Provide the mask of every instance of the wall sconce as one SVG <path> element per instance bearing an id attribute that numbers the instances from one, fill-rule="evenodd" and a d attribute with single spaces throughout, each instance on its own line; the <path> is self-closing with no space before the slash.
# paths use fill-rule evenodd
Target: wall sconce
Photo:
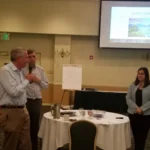
<path id="1" fill-rule="evenodd" d="M 55 52 L 56 54 L 61 56 L 63 59 L 63 57 L 67 57 L 71 54 L 70 53 L 68 50 L 64 50 L 63 48 L 60 50 L 56 50 Z"/>

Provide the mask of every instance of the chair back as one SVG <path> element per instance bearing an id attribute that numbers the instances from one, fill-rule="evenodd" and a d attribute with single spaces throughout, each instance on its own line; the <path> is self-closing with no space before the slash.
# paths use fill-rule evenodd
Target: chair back
<path id="1" fill-rule="evenodd" d="M 95 124 L 91 122 L 84 120 L 79 120 L 81 121 L 77 121 L 71 124 L 70 129 L 70 139 L 69 150 L 95 150 L 96 148 L 96 146 L 95 141 L 96 143 L 97 128 Z"/>

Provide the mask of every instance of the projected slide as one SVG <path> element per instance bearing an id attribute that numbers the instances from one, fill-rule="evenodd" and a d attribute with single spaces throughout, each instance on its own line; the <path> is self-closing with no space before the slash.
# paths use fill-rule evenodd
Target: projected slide
<path id="1" fill-rule="evenodd" d="M 99 35 L 100 33 L 99 46 L 101 48 L 126 48 L 131 49 L 129 48 L 138 49 L 150 49 L 150 1 L 123 1 L 119 0 L 115 1 L 110 0 L 104 1 L 106 0 L 102 0 L 102 3 L 100 15 L 100 30 Z"/>
<path id="2" fill-rule="evenodd" d="M 128 37 L 140 37 L 138 38 L 143 37 L 150 37 L 150 18 L 129 18 L 129 22 L 128 33 Z"/>
<path id="3" fill-rule="evenodd" d="M 111 10 L 111 17 L 110 34 L 110 39 L 125 39 L 123 40 L 133 39 L 142 40 L 138 42 L 144 43 L 143 39 L 146 40 L 146 39 L 150 40 L 150 7 L 144 7 L 146 8 L 138 7 L 112 7 Z M 134 42 L 133 40 L 132 42 Z"/>

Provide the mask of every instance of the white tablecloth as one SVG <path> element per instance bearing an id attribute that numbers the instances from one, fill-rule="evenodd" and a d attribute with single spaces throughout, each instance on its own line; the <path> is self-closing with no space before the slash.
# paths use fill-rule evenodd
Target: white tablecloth
<path id="1" fill-rule="evenodd" d="M 105 150 L 126 150 L 126 149 L 131 147 L 131 134 L 130 130 L 129 117 L 118 114 L 106 112 L 104 118 L 102 118 L 98 120 L 96 118 L 90 119 L 87 117 L 84 118 L 86 119 L 93 122 L 97 125 L 98 132 L 96 145 L 101 148 Z M 59 147 L 63 146 L 64 144 L 69 143 L 69 129 L 71 122 L 69 121 L 64 121 L 63 118 L 57 119 L 53 119 L 53 118 L 50 112 L 46 112 L 43 116 L 40 128 L 38 135 L 40 137 L 43 139 L 42 150 L 55 150 Z M 78 120 L 82 118 L 78 116 L 79 112 L 76 110 L 72 110 L 77 113 L 77 117 L 75 117 Z M 123 119 L 116 119 L 116 117 L 123 117 Z M 69 117 L 73 119 L 74 117 Z"/>

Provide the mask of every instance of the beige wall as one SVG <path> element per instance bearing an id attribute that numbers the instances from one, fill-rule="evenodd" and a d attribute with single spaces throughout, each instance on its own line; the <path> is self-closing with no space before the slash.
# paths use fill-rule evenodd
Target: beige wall
<path id="1" fill-rule="evenodd" d="M 150 62 L 145 60 L 146 54 L 149 51 L 139 50 L 128 50 L 118 49 L 120 50 L 112 49 L 99 49 L 98 46 L 98 37 L 78 36 L 72 36 L 71 55 L 71 63 L 80 64 L 82 64 L 83 68 L 83 84 L 86 85 L 95 85 L 112 86 L 127 87 L 135 78 L 137 70 L 139 67 L 144 66 L 150 67 Z M 90 54 L 94 56 L 94 59 L 92 60 L 89 59 Z"/>
<path id="2" fill-rule="evenodd" d="M 14 32 L 37 33 L 55 34 L 88 35 L 98 35 L 99 15 L 99 1 L 101 0 L 0 0 L 0 31 Z"/>
<path id="3" fill-rule="evenodd" d="M 38 56 L 38 63 L 43 67 L 44 67 L 46 73 L 48 77 L 50 82 L 53 82 L 53 62 L 54 56 L 53 56 L 54 36 L 50 35 L 34 34 L 25 34 L 17 33 L 13 33 L 11 34 L 10 35 L 10 40 L 6 41 L 0 40 L 0 65 L 2 66 L 4 63 L 9 61 L 9 56 L 3 56 L 1 52 L 9 52 L 12 48 L 20 46 L 26 48 L 26 49 L 30 48 L 35 49 L 35 51 L 39 53 Z"/>

